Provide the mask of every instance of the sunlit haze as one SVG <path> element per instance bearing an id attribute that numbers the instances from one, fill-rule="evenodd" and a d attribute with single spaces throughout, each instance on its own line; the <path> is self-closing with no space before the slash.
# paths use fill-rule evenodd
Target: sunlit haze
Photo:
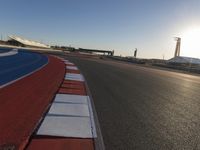
<path id="1" fill-rule="evenodd" d="M 115 55 L 129 56 L 133 56 L 134 49 L 138 47 L 138 57 L 143 58 L 163 58 L 168 59 L 173 57 L 176 43 L 174 37 L 182 37 L 181 50 L 181 55 L 191 57 L 195 57 L 200 58 L 200 42 L 198 42 L 200 34 L 200 0 L 55 0 L 35 0 L 31 1 L 25 0 L 2 0 L 0 7 L 0 16 L 1 20 L 0 33 L 4 40 L 9 35 L 16 35 L 46 43 L 46 44 L 55 45 L 72 46 L 76 48 L 85 48 L 109 50 L 115 50 Z"/>
<path id="2" fill-rule="evenodd" d="M 185 56 L 198 57 L 200 56 L 200 27 L 192 27 L 190 28 L 183 33 L 182 38 L 182 42 L 181 55 Z"/>

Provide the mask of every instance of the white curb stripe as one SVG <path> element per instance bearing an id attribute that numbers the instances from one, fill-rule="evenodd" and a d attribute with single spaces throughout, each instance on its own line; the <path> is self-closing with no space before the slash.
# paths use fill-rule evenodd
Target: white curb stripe
<path id="1" fill-rule="evenodd" d="M 69 62 L 65 62 L 66 65 L 74 65 L 74 64 Z"/>
<path id="2" fill-rule="evenodd" d="M 80 103 L 87 104 L 88 103 L 87 98 L 87 96 L 76 95 L 64 94 L 57 94 L 55 98 L 54 102 L 58 102 L 69 103 Z"/>
<path id="3" fill-rule="evenodd" d="M 65 79 L 68 80 L 80 81 L 84 81 L 84 77 L 80 74 L 68 73 L 65 75 Z"/>
<path id="4" fill-rule="evenodd" d="M 78 70 L 79 69 L 75 66 L 67 66 L 66 69 L 74 70 Z"/>
<path id="5" fill-rule="evenodd" d="M 51 107 L 48 114 L 62 115 L 75 116 L 82 116 L 89 117 L 89 109 L 87 104 L 72 104 L 60 103 L 56 103 L 54 102 Z"/>
<path id="6" fill-rule="evenodd" d="M 72 117 L 54 116 L 46 116 L 44 120 L 37 133 L 39 135 L 46 135 L 67 137 L 71 137 L 88 138 L 93 138 L 93 135 L 91 129 L 90 118 L 88 117 Z"/>
<path id="7" fill-rule="evenodd" d="M 75 78 L 65 77 L 65 81 L 66 80 L 79 81 L 83 82 L 84 80 L 85 79 L 79 78 Z"/>
<path id="8" fill-rule="evenodd" d="M 78 78 L 83 78 L 83 75 L 81 74 L 71 73 L 67 73 L 66 72 L 65 77 Z"/>

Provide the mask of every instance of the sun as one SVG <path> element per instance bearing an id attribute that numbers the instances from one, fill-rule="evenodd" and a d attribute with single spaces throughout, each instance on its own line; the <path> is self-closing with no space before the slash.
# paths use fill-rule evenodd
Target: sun
<path id="1" fill-rule="evenodd" d="M 183 35 L 181 37 L 182 42 L 181 43 L 181 55 L 184 56 L 193 57 L 200 58 L 200 27 L 194 27 L 190 29 L 189 29 L 183 33 Z"/>

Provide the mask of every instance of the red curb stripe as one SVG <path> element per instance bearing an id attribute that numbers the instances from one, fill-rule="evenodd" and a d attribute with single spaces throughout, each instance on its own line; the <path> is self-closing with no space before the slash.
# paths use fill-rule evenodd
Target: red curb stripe
<path id="1" fill-rule="evenodd" d="M 60 86 L 63 88 L 67 88 L 76 89 L 80 89 L 85 88 L 84 85 L 80 84 L 67 84 L 65 83 Z"/>
<path id="2" fill-rule="evenodd" d="M 73 73 L 80 74 L 80 71 L 78 70 L 72 70 L 68 69 L 67 68 L 66 73 Z"/>
<path id="3" fill-rule="evenodd" d="M 67 94 L 80 95 L 87 95 L 85 89 L 72 89 L 64 88 L 60 88 L 58 93 L 61 94 Z"/>
<path id="4" fill-rule="evenodd" d="M 18 81 L 14 84 L 8 86 L 0 90 L 0 121 L 1 119 L 0 126 L 0 147 L 5 144 L 12 145 L 17 149 L 23 149 L 27 143 L 29 138 L 36 126 L 48 107 L 48 106 L 61 83 L 64 77 L 65 71 L 65 67 L 64 63 L 55 57 L 49 56 L 49 63 L 45 67 L 29 76 L 26 77 Z"/>
<path id="5" fill-rule="evenodd" d="M 76 66 L 73 64 L 64 64 L 67 66 Z"/>
<path id="6" fill-rule="evenodd" d="M 72 90 L 76 90 L 85 91 L 85 88 L 84 87 L 76 86 L 71 85 L 70 87 L 66 86 L 68 87 L 62 87 L 59 89 L 65 89 Z"/>
<path id="7" fill-rule="evenodd" d="M 84 82 L 80 81 L 69 80 L 65 80 L 64 79 L 63 84 L 67 83 L 65 84 L 79 84 L 84 85 Z"/>

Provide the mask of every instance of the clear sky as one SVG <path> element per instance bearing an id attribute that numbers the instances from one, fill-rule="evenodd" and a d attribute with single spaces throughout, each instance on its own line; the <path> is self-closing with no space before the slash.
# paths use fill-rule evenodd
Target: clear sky
<path id="1" fill-rule="evenodd" d="M 183 42 L 181 51 L 181 55 L 186 56 L 196 57 L 200 58 L 200 42 L 197 40 L 198 36 L 200 41 L 200 32 L 195 35 L 195 40 L 193 40 L 194 33 L 198 33 L 200 30 L 200 0 L 1 0 L 0 9 L 0 33 L 4 38 L 8 35 L 16 35 L 35 40 L 41 41 L 50 45 L 54 44 L 86 48 L 91 48 L 115 50 L 117 55 L 133 55 L 133 50 L 138 47 L 138 56 L 142 58 L 162 58 L 164 54 L 166 59 L 173 57 L 175 46 L 175 42 L 172 37 L 179 36 L 183 37 Z M 190 47 L 190 44 L 195 41 L 196 46 Z M 187 34 L 187 37 L 192 36 L 188 39 L 184 38 Z"/>

